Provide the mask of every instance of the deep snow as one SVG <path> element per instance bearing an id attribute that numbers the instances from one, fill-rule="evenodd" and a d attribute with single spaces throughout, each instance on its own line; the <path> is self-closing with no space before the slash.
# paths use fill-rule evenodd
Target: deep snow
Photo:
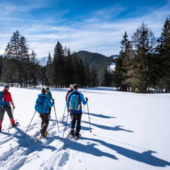
<path id="1" fill-rule="evenodd" d="M 14 114 L 15 120 L 19 121 L 20 125 L 15 129 L 11 129 L 8 135 L 9 120 L 6 113 L 3 125 L 4 132 L 0 134 L 0 170 L 28 170 L 32 169 L 37 170 L 50 170 L 54 169 L 63 170 L 119 170 L 147 170 L 170 169 L 170 122 L 170 94 L 139 94 L 118 92 L 111 88 L 83 89 L 79 90 L 89 99 L 90 119 L 92 127 L 92 133 L 89 132 L 89 127 L 87 111 L 87 106 L 85 106 L 85 113 L 82 118 L 82 131 L 81 129 L 82 138 L 78 141 L 71 140 L 66 138 L 62 139 L 64 124 L 62 118 L 65 106 L 65 96 L 67 89 L 52 89 L 52 93 L 55 100 L 58 119 L 59 119 L 60 133 L 58 131 L 56 124 L 54 111 L 52 108 L 52 117 L 49 126 L 49 136 L 44 140 L 38 143 L 34 143 L 34 138 L 39 135 L 40 123 L 40 119 L 38 114 L 36 114 L 25 138 L 22 137 L 34 113 L 34 107 L 37 96 L 40 92 L 40 89 L 29 89 L 11 88 L 10 91 L 12 94 L 16 107 Z M 68 129 L 70 125 L 70 120 L 69 118 L 67 129 L 65 136 L 68 134 Z"/>

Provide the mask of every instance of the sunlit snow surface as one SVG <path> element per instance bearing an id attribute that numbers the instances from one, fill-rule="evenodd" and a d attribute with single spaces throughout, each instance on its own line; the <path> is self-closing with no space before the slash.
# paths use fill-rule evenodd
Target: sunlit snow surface
<path id="1" fill-rule="evenodd" d="M 15 120 L 19 121 L 20 125 L 15 129 L 11 129 L 8 135 L 9 120 L 6 113 L 3 124 L 3 131 L 0 135 L 0 170 L 58 170 L 145 170 L 170 169 L 170 98 L 170 94 L 136 94 L 132 93 L 118 92 L 111 88 L 101 88 L 83 89 L 80 90 L 89 100 L 90 122 L 91 120 L 92 133 L 89 132 L 89 121 L 87 113 L 87 106 L 85 106 L 85 112 L 82 117 L 82 128 L 81 130 L 82 138 L 78 141 L 71 140 L 66 138 L 62 139 L 63 132 L 66 118 L 62 123 L 62 117 L 65 106 L 65 96 L 67 89 L 52 89 L 52 93 L 55 100 L 57 115 L 59 121 L 60 133 L 58 131 L 55 119 L 54 109 L 52 109 L 52 116 L 48 127 L 49 133 L 48 138 L 38 143 L 34 143 L 34 139 L 39 136 L 39 131 L 41 122 L 38 114 L 36 114 L 25 138 L 22 137 L 34 113 L 34 107 L 37 96 L 40 92 L 40 89 L 30 89 L 10 88 L 16 107 L 14 111 Z M 68 133 L 68 129 L 70 126 L 70 116 L 66 130 L 65 137 Z"/>

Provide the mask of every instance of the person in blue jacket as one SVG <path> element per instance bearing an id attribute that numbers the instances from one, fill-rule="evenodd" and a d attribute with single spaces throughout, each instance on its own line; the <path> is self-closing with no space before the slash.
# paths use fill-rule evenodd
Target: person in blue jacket
<path id="1" fill-rule="evenodd" d="M 36 102 L 35 109 L 40 115 L 40 117 L 42 121 L 41 125 L 41 129 L 40 131 L 42 136 L 45 137 L 45 133 L 47 129 L 49 122 L 49 108 L 50 108 L 54 105 L 49 99 L 46 94 L 46 90 L 43 88 L 42 87 L 41 92 L 43 94 L 39 94 L 37 99 Z"/>
<path id="2" fill-rule="evenodd" d="M 47 86 L 46 91 L 47 96 L 52 103 L 54 103 L 54 100 L 50 91 L 49 86 L 48 88 Z M 49 116 L 51 113 L 51 107 L 49 107 Z"/>
<path id="3" fill-rule="evenodd" d="M 71 92 L 68 96 L 67 101 L 66 105 L 67 103 L 67 108 L 68 110 L 66 111 L 70 112 L 71 116 L 71 126 L 70 135 L 73 137 L 79 138 L 80 136 L 81 125 L 82 109 L 82 102 L 85 106 L 87 104 L 88 98 L 84 98 L 83 93 L 82 95 L 79 91 L 78 93 L 78 86 L 79 85 L 75 84 L 73 86 L 73 92 Z M 74 128 L 76 122 L 77 122 L 76 131 L 75 133 Z"/>

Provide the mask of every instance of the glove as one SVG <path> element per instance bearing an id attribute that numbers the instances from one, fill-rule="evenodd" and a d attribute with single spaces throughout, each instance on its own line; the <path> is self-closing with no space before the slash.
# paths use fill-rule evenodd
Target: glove
<path id="1" fill-rule="evenodd" d="M 55 104 L 54 100 L 53 102 L 52 100 L 52 104 Z"/>
<path id="2" fill-rule="evenodd" d="M 85 100 L 88 101 L 88 98 L 86 96 Z"/>

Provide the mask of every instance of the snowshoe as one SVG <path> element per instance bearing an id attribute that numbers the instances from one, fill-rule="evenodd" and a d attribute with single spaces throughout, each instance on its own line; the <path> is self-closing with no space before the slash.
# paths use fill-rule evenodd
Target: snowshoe
<path id="1" fill-rule="evenodd" d="M 44 134 L 46 135 L 42 136 L 42 133 L 39 138 L 36 138 L 35 142 L 38 143 L 41 139 L 45 139 L 47 136 L 49 131 L 46 131 Z M 40 131 L 41 133 L 42 128 Z"/>
<path id="2" fill-rule="evenodd" d="M 68 137 L 72 139 L 73 137 L 74 139 L 75 133 L 74 129 L 72 132 L 71 130 L 68 134 Z"/>
<path id="3" fill-rule="evenodd" d="M 75 140 L 79 140 L 81 136 L 81 134 L 77 135 L 75 135 L 74 138 Z"/>
<path id="4" fill-rule="evenodd" d="M 47 137 L 46 136 L 44 131 L 43 130 L 42 128 L 40 131 L 42 139 L 43 138 Z"/>
<path id="5" fill-rule="evenodd" d="M 12 123 L 12 128 L 15 127 L 19 126 L 19 123 L 17 122 L 13 124 Z"/>

